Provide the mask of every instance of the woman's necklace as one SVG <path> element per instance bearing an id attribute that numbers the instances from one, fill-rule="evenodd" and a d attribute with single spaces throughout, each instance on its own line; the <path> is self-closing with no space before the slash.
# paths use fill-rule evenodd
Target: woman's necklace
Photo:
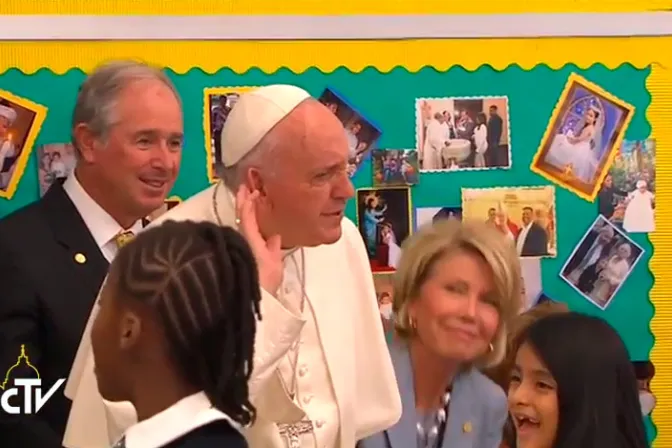
<path id="1" fill-rule="evenodd" d="M 420 420 L 416 425 L 417 435 L 417 448 L 438 448 L 442 441 L 446 423 L 449 404 L 451 396 L 450 391 L 446 391 L 442 398 L 442 402 L 443 406 L 436 411 L 433 424 L 427 429 Z"/>

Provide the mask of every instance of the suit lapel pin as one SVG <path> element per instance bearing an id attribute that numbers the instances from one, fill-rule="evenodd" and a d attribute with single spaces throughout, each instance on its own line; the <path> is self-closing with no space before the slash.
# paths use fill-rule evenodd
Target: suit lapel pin
<path id="1" fill-rule="evenodd" d="M 86 257 L 84 254 L 80 253 L 76 253 L 74 257 L 75 262 L 79 264 L 83 264 L 86 263 Z"/>
<path id="2" fill-rule="evenodd" d="M 464 423 L 462 428 L 464 433 L 471 433 L 472 431 L 472 425 L 470 421 L 468 421 Z"/>

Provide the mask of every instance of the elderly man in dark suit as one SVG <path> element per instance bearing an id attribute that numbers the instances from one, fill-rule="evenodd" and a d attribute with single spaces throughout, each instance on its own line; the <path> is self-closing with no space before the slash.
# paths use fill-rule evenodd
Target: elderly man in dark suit
<path id="1" fill-rule="evenodd" d="M 523 207 L 522 218 L 523 226 L 518 234 L 516 238 L 516 246 L 519 255 L 523 257 L 534 257 L 547 255 L 548 251 L 548 236 L 544 228 L 534 221 L 534 210 L 530 207 Z"/>
<path id="2" fill-rule="evenodd" d="M 180 163 L 183 129 L 181 105 L 175 86 L 160 70 L 134 62 L 111 62 L 97 69 L 81 86 L 73 113 L 72 134 L 78 160 L 74 173 L 63 182 L 55 182 L 41 199 L 0 220 L 0 368 L 4 369 L 15 364 L 23 346 L 30 362 L 38 370 L 44 388 L 48 389 L 60 379 L 67 378 L 83 331 L 109 265 L 119 246 L 141 228 L 141 219 L 162 205 L 176 178 Z M 0 413 L 0 433 L 3 447 L 29 447 L 52 448 L 61 447 L 70 404 L 60 387 L 37 415 L 9 415 Z M 6 387 L 12 387 L 14 379 L 32 376 L 28 370 L 16 368 Z M 12 405 L 21 405 L 10 399 Z"/>

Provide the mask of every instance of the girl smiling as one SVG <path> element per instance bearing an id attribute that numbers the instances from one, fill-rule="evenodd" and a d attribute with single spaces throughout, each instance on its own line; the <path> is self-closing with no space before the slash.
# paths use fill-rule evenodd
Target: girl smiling
<path id="1" fill-rule="evenodd" d="M 644 448 L 648 446 L 638 397 L 636 377 L 625 346 L 616 331 L 601 319 L 575 313 L 563 313 L 544 317 L 528 327 L 520 337 L 508 392 L 509 409 L 517 434 L 516 448 Z"/>

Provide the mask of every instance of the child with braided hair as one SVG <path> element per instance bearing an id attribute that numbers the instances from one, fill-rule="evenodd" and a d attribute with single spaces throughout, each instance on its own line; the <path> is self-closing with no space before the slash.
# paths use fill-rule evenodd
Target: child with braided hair
<path id="1" fill-rule="evenodd" d="M 109 276 L 100 296 L 100 310 L 92 329 L 91 337 L 99 391 L 107 401 L 132 401 L 140 422 L 128 429 L 116 446 L 130 448 L 194 448 L 220 446 L 231 448 L 248 447 L 239 427 L 253 423 L 256 411 L 248 399 L 248 380 L 252 371 L 255 332 L 260 300 L 259 277 L 254 256 L 244 237 L 231 228 L 208 223 L 167 221 L 142 233 L 121 249 L 111 266 Z"/>

